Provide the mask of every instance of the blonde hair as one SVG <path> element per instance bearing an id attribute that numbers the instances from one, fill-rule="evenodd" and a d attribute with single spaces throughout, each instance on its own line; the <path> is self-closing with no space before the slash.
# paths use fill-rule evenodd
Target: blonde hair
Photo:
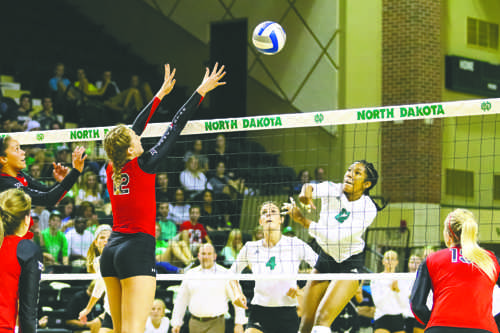
<path id="1" fill-rule="evenodd" d="M 99 192 L 99 186 L 98 177 L 96 173 L 92 171 L 86 171 L 83 175 L 80 188 L 84 191 L 86 195 L 88 195 L 97 196 Z M 88 185 L 88 181 L 90 177 L 92 177 L 93 175 L 96 179 L 95 187 L 93 188 L 89 188 Z"/>
<path id="2" fill-rule="evenodd" d="M 233 242 L 234 244 L 234 239 L 238 234 L 242 239 L 242 234 L 240 229 L 234 228 L 236 229 L 232 229 L 228 236 L 228 241 L 227 239 L 226 247 L 228 247 L 232 249 L 235 253 L 237 255 L 240 251 L 243 245 L 243 243 L 238 244 L 237 248 L 234 248 Z"/>
<path id="3" fill-rule="evenodd" d="M 17 188 L 13 188 L 0 193 L 0 208 L 1 226 L 2 242 L 4 235 L 13 235 L 25 219 L 26 216 L 30 216 L 31 210 L 31 198 L 23 191 Z"/>
<path id="4" fill-rule="evenodd" d="M 119 195 L 119 188 L 121 181 L 121 170 L 127 161 L 127 151 L 130 146 L 131 142 L 131 138 L 130 131 L 124 124 L 118 125 L 107 133 L 104 139 L 104 148 L 109 159 L 111 160 L 113 169 L 113 176 L 112 176 L 114 188 L 114 193 Z"/>
<path id="5" fill-rule="evenodd" d="M 95 258 L 101 255 L 98 248 L 96 244 L 96 242 L 100 234 L 104 231 L 111 231 L 111 227 L 108 226 L 103 224 L 95 230 L 94 239 L 91 244 L 88 250 L 86 260 L 86 264 L 88 273 L 95 273 L 97 272 L 94 266 L 94 262 Z"/>
<path id="6" fill-rule="evenodd" d="M 163 309 L 162 313 L 164 317 L 166 309 L 166 305 L 164 301 L 161 299 L 157 298 L 155 299 L 154 299 L 153 303 L 158 302 L 156 303 L 160 303 Z"/>
<path id="7" fill-rule="evenodd" d="M 447 216 L 444 223 L 444 227 L 447 233 L 452 240 L 454 244 L 459 243 L 462 249 L 462 255 L 486 274 L 492 281 L 496 281 L 498 272 L 496 271 L 494 262 L 488 252 L 479 246 L 477 242 L 478 229 L 478 225 L 471 211 L 463 209 L 456 209 Z"/>

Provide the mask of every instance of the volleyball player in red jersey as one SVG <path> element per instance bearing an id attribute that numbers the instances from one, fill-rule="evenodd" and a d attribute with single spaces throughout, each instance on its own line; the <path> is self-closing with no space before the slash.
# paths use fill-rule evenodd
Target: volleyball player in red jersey
<path id="1" fill-rule="evenodd" d="M 223 65 L 219 70 L 216 63 L 211 73 L 208 68 L 201 84 L 196 91 L 177 112 L 170 125 L 153 148 L 146 152 L 142 148 L 140 137 L 152 115 L 164 96 L 171 91 L 175 83 L 175 68 L 171 73 L 169 65 L 165 65 L 165 77 L 163 85 L 149 105 L 136 117 L 131 129 L 120 124 L 108 132 L 104 140 L 104 147 L 110 161 L 107 170 L 107 185 L 113 212 L 113 232 L 101 256 L 100 263 L 101 273 L 105 282 L 109 300 L 114 332 L 143 332 L 153 302 L 156 284 L 155 255 L 155 225 L 156 211 L 155 188 L 155 174 L 160 161 L 167 156 L 184 127 L 207 93 L 225 82 L 219 82 L 225 74 Z"/>
<path id="2" fill-rule="evenodd" d="M 0 333 L 15 333 L 16 320 L 18 319 L 20 333 L 36 333 L 38 300 L 38 292 L 42 266 L 42 256 L 39 246 L 24 237 L 28 231 L 30 224 L 31 198 L 21 190 L 15 189 L 10 189 L 0 194 L 0 234 L 5 236 L 0 249 Z"/>
<path id="3" fill-rule="evenodd" d="M 483 333 L 488 332 L 499 333 L 492 314 L 492 296 L 494 285 L 499 283 L 500 266 L 497 258 L 493 253 L 482 248 L 477 243 L 477 234 L 478 226 L 471 212 L 463 209 L 456 209 L 447 216 L 444 223 L 444 239 L 448 248 L 430 254 L 420 266 L 410 297 L 411 307 L 416 319 L 426 326 L 425 332 L 432 333 Z M 433 307 L 430 311 L 426 305 L 428 294 L 432 287 L 433 293 Z"/>

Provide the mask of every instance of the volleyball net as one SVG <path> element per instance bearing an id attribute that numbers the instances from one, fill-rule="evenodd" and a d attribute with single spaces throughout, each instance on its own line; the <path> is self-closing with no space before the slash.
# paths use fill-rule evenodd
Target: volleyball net
<path id="1" fill-rule="evenodd" d="M 472 210 L 479 222 L 479 239 L 484 246 L 494 250 L 499 239 L 500 175 L 496 170 L 500 163 L 500 158 L 496 152 L 499 142 L 497 136 L 500 107 L 500 99 L 477 100 L 288 114 L 266 115 L 252 117 L 189 121 L 173 151 L 161 164 L 157 184 L 157 203 L 169 202 L 167 215 L 158 217 L 160 221 L 173 220 L 177 227 L 190 217 L 183 202 L 201 209 L 200 223 L 205 226 L 222 263 L 221 251 L 227 244 L 231 230 L 240 229 L 243 243 L 259 236 L 259 208 L 261 203 L 271 200 L 280 204 L 299 194 L 303 182 L 327 180 L 341 184 L 346 170 L 353 161 L 364 159 L 373 163 L 380 175 L 379 182 L 369 193 L 379 204 L 388 203 L 364 234 L 366 244 L 365 259 L 366 272 L 381 272 L 381 257 L 386 250 L 395 250 L 399 255 L 398 272 L 407 272 L 407 261 L 411 253 L 423 255 L 426 248 L 442 246 L 442 221 L 449 212 L 460 207 Z M 53 181 L 50 164 L 54 161 L 70 165 L 71 151 L 77 144 L 87 147 L 88 160 L 80 181 L 68 194 L 75 201 L 73 211 L 64 212 L 66 200 L 57 207 L 45 207 L 49 210 L 58 209 L 67 221 L 84 212 L 78 210 L 82 202 L 89 201 L 94 205 L 93 223 L 112 223 L 111 210 L 105 187 L 104 165 L 106 160 L 102 140 L 111 127 L 97 127 L 15 133 L 9 134 L 19 141 L 26 152 L 27 173 L 50 185 Z M 142 136 L 145 150 L 153 145 L 170 123 L 150 123 Z M 286 218 L 283 227 L 283 233 L 311 242 L 308 231 Z M 318 220 L 321 206 L 318 202 L 317 211 L 303 212 L 313 220 Z M 64 277 L 48 274 L 43 279 L 72 279 L 69 275 Z M 354 276 L 335 275 L 327 278 L 358 279 Z M 39 207 L 36 215 L 42 220 L 43 210 Z M 75 275 L 74 279 L 86 279 L 90 276 Z M 40 220 L 40 227 L 47 227 L 47 221 Z M 264 275 L 251 278 L 275 279 Z M 184 189 L 181 196 L 178 192 L 179 188 Z M 377 278 L 367 275 L 363 279 Z M 190 173 L 184 171 L 198 169 Z"/>

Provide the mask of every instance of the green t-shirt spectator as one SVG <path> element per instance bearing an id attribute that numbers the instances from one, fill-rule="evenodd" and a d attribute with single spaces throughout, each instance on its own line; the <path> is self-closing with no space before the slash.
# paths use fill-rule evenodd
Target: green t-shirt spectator
<path id="1" fill-rule="evenodd" d="M 60 258 L 69 256 L 68 255 L 68 243 L 66 238 L 63 232 L 59 230 L 54 237 L 50 232 L 50 228 L 47 228 L 41 232 L 44 241 L 44 245 L 45 251 L 52 255 L 56 261 L 60 262 Z M 61 253 L 61 257 L 60 256 Z"/>
<path id="2" fill-rule="evenodd" d="M 155 255 L 157 256 L 163 254 L 167 249 L 168 245 L 169 245 L 167 241 L 159 240 L 156 241 Z"/>
<path id="3" fill-rule="evenodd" d="M 173 238 L 177 235 L 177 227 L 175 223 L 171 220 L 166 220 L 164 221 L 158 220 L 158 224 L 159 223 L 161 227 L 161 231 L 159 239 L 162 240 L 169 240 Z"/>

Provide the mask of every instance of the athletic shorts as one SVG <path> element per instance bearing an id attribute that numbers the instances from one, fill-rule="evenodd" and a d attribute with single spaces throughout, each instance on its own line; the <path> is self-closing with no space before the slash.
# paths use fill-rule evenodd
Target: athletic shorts
<path id="1" fill-rule="evenodd" d="M 268 307 L 257 305 L 250 305 L 247 329 L 252 328 L 257 329 L 264 333 L 269 333 L 298 332 L 300 321 L 295 306 L 291 307 Z"/>
<path id="2" fill-rule="evenodd" d="M 468 328 L 448 327 L 436 326 L 432 326 L 434 327 L 427 328 L 424 333 L 492 333 L 489 331 L 480 329 Z"/>
<path id="3" fill-rule="evenodd" d="M 113 325 L 111 316 L 106 312 L 105 313 L 104 319 L 101 322 L 101 328 L 106 328 L 112 330 L 113 330 Z"/>
<path id="4" fill-rule="evenodd" d="M 374 330 L 380 329 L 384 329 L 389 331 L 390 332 L 404 331 L 404 321 L 403 317 L 400 313 L 399 315 L 385 315 L 375 320 L 374 325 Z"/>
<path id="5" fill-rule="evenodd" d="M 135 276 L 156 276 L 155 255 L 155 238 L 149 234 L 139 233 L 126 234 L 113 231 L 100 257 L 100 268 L 102 277 L 116 277 L 120 279 L 124 279 Z"/>
<path id="6" fill-rule="evenodd" d="M 413 328 L 417 328 L 424 329 L 425 327 L 426 326 L 422 324 L 412 317 L 406 317 L 408 318 L 404 318 L 404 323 L 406 332 L 413 332 Z"/>
<path id="7" fill-rule="evenodd" d="M 322 249 L 320 247 L 319 255 L 316 264 L 314 268 L 321 273 L 361 273 L 364 265 L 364 257 L 363 252 L 352 256 L 340 263 L 339 263 Z"/>

